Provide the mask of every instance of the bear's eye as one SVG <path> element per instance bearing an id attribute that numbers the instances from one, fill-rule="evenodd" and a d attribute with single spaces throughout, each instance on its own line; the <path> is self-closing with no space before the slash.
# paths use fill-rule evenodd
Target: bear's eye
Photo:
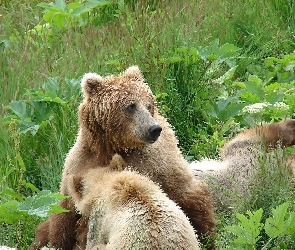
<path id="1" fill-rule="evenodd" d="M 127 107 L 127 111 L 131 113 L 135 111 L 136 109 L 136 104 L 133 103 L 128 106 Z"/>

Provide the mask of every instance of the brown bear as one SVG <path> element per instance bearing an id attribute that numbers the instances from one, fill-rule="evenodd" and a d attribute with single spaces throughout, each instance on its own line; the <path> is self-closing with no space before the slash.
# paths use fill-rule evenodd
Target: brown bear
<path id="1" fill-rule="evenodd" d="M 70 195 L 67 184 L 68 176 L 79 175 L 88 171 L 93 168 L 100 168 L 108 165 L 115 153 L 121 155 L 130 169 L 150 178 L 153 182 L 159 185 L 163 191 L 172 200 L 184 211 L 199 236 L 201 242 L 204 243 L 213 236 L 216 223 L 212 199 L 207 185 L 202 181 L 196 179 L 191 169 L 178 148 L 178 142 L 170 125 L 164 117 L 160 115 L 157 109 L 154 96 L 137 66 L 132 66 L 118 76 L 109 76 L 104 78 L 94 73 L 89 73 L 84 76 L 81 83 L 84 99 L 79 108 L 79 131 L 77 139 L 74 145 L 67 155 L 63 172 L 60 192 L 65 195 Z M 85 249 L 87 229 L 87 221 L 76 212 L 72 199 L 68 198 L 59 205 L 71 211 L 67 213 L 54 214 L 37 228 L 36 237 L 30 248 L 35 249 L 48 245 L 66 250 L 73 249 L 76 243 L 76 236 L 79 237 L 80 247 Z M 81 235 L 85 235 L 85 239 L 81 241 Z"/>
<path id="2" fill-rule="evenodd" d="M 86 250 L 91 249 L 144 249 L 199 250 L 200 246 L 195 232 L 188 219 L 177 205 L 162 192 L 158 185 L 157 185 L 148 178 L 133 171 L 128 170 L 118 171 L 113 170 L 114 160 L 109 164 L 113 167 L 95 168 L 90 170 L 80 176 L 72 175 L 67 178 L 69 194 L 73 199 L 78 210 L 85 217 L 90 218 L 87 239 Z M 115 155 L 115 164 L 123 165 L 121 156 Z"/>
<path id="3" fill-rule="evenodd" d="M 240 197 L 244 199 L 251 200 L 251 187 L 262 185 L 259 175 L 264 165 L 266 169 L 263 178 L 268 178 L 268 172 L 275 171 L 279 171 L 284 178 L 292 184 L 292 172 L 295 166 L 294 155 L 288 159 L 284 151 L 284 147 L 295 145 L 295 119 L 286 119 L 280 122 L 253 127 L 238 134 L 231 140 L 225 144 L 220 153 L 221 159 L 219 160 L 205 159 L 198 162 L 194 162 L 190 164 L 191 168 L 195 170 L 195 174 L 198 179 L 206 181 L 209 186 L 217 208 L 223 209 L 229 206 L 232 206 L 239 201 Z"/>

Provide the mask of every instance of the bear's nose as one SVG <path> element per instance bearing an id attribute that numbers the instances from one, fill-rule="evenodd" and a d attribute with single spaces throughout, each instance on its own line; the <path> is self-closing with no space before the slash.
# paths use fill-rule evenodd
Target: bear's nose
<path id="1" fill-rule="evenodd" d="M 149 133 L 149 137 L 154 141 L 156 141 L 160 135 L 161 134 L 162 128 L 160 125 L 156 124 L 157 125 L 151 125 L 153 126 L 149 127 L 148 131 Z"/>

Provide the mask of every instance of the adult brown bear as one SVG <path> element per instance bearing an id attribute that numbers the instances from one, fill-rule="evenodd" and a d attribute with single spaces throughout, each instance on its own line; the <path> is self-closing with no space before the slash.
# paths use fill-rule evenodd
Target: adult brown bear
<path id="1" fill-rule="evenodd" d="M 177 204 L 187 216 L 199 236 L 201 242 L 205 243 L 213 234 L 216 223 L 214 215 L 213 202 L 207 186 L 204 182 L 196 179 L 187 162 L 182 155 L 178 147 L 178 142 L 171 127 L 165 118 L 159 114 L 155 102 L 155 98 L 137 66 L 132 66 L 118 76 L 109 76 L 104 78 L 94 73 L 89 73 L 84 76 L 81 83 L 84 99 L 79 108 L 79 132 L 76 142 L 67 155 L 63 172 L 60 192 L 65 195 L 69 195 L 67 181 L 69 176 L 85 173 L 91 169 L 107 166 L 115 154 L 120 154 L 130 169 L 150 178 L 154 183 L 158 184 L 167 196 Z M 36 231 L 36 237 L 31 246 L 33 250 L 48 245 L 66 250 L 73 249 L 76 243 L 77 231 L 81 238 L 80 232 L 86 232 L 84 241 L 80 239 L 81 248 L 85 249 L 87 229 L 88 227 L 83 219 L 76 212 L 72 198 L 62 201 L 60 205 L 71 212 L 51 215 L 49 219 L 40 225 Z"/>

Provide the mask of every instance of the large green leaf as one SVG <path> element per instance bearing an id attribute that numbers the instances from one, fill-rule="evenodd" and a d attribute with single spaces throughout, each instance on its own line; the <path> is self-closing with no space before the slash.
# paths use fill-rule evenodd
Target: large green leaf
<path id="1" fill-rule="evenodd" d="M 91 0 L 87 0 L 84 5 L 74 10 L 73 13 L 75 15 L 79 15 L 83 13 L 91 11 L 95 8 L 100 7 L 111 5 L 115 4 L 114 3 L 113 1 L 109 1 Z"/>
<path id="2" fill-rule="evenodd" d="M 18 222 L 19 220 L 23 218 L 24 214 L 17 210 L 18 203 L 16 200 L 12 200 L 0 205 L 0 222 L 5 222 L 10 224 L 14 224 Z"/>
<path id="3" fill-rule="evenodd" d="M 214 80 L 215 83 L 220 84 L 224 84 L 222 83 L 227 82 L 233 78 L 235 71 L 237 67 L 238 66 L 233 66 L 235 67 L 230 68 L 226 73 L 218 78 L 219 79 Z"/>
<path id="4" fill-rule="evenodd" d="M 56 104 L 52 103 L 49 103 L 53 100 L 50 98 L 49 102 L 47 102 L 42 100 L 38 101 L 31 101 L 31 104 L 34 109 L 34 120 L 39 124 L 43 121 L 50 120 L 52 119 L 51 115 L 53 107 Z"/>
<path id="5" fill-rule="evenodd" d="M 35 215 L 41 217 L 46 217 L 50 214 L 48 213 L 59 212 L 64 212 L 68 211 L 58 207 L 57 203 L 62 199 L 63 199 L 67 196 L 65 196 L 58 194 L 53 194 L 48 190 L 43 190 L 34 195 L 34 196 L 27 197 L 24 201 L 19 203 L 17 207 L 19 211 L 26 212 L 30 215 Z"/>
<path id="6" fill-rule="evenodd" d="M 220 47 L 218 49 L 216 52 L 216 53 L 219 57 L 224 59 L 225 58 L 235 57 L 238 56 L 238 53 L 236 52 L 240 51 L 240 48 L 232 44 L 225 43 L 227 44 L 224 44 Z"/>
<path id="7" fill-rule="evenodd" d="M 247 211 L 248 219 L 245 215 L 237 213 L 236 216 L 239 220 L 240 221 L 239 225 L 228 226 L 225 228 L 231 232 L 237 236 L 237 237 L 234 241 L 234 243 L 241 245 L 246 245 L 254 247 L 257 241 L 261 238 L 260 233 L 263 227 L 263 223 L 260 223 L 263 211 L 261 207 L 260 209 L 253 213 L 249 211 Z"/>
<path id="8" fill-rule="evenodd" d="M 37 124 L 31 121 L 21 121 L 23 122 L 19 125 L 20 131 L 20 133 L 24 134 L 28 132 L 29 132 L 34 136 L 38 132 L 40 125 Z"/>
<path id="9" fill-rule="evenodd" d="M 23 197 L 18 193 L 10 189 L 4 189 L 3 191 L 2 189 L 1 195 L 8 195 L 13 198 L 17 199 L 19 201 L 23 201 Z"/>
<path id="10" fill-rule="evenodd" d="M 274 238 L 275 238 L 281 235 L 281 236 L 285 234 L 291 234 L 295 232 L 295 211 L 290 214 L 287 213 L 288 205 L 289 207 L 289 202 L 287 202 L 275 208 L 272 208 L 272 217 L 266 219 L 265 226 L 265 231 L 269 237 Z"/>
<path id="11" fill-rule="evenodd" d="M 24 120 L 31 116 L 32 112 L 32 110 L 31 108 L 27 106 L 26 102 L 22 101 L 14 101 L 10 103 L 9 103 L 8 107 L 20 120 Z"/>
<path id="12" fill-rule="evenodd" d="M 240 103 L 234 98 L 230 97 L 226 98 L 221 98 L 215 103 L 211 103 L 211 107 L 214 109 L 208 109 L 206 110 L 208 114 L 219 119 L 221 121 L 226 122 L 233 117 L 236 116 L 245 105 L 246 104 Z"/>
<path id="13" fill-rule="evenodd" d="M 64 0 L 56 0 L 55 3 L 52 2 L 48 4 L 49 3 L 46 3 L 42 2 L 37 5 L 38 6 L 50 11 L 57 12 L 61 11 L 66 10 L 66 4 Z"/>

